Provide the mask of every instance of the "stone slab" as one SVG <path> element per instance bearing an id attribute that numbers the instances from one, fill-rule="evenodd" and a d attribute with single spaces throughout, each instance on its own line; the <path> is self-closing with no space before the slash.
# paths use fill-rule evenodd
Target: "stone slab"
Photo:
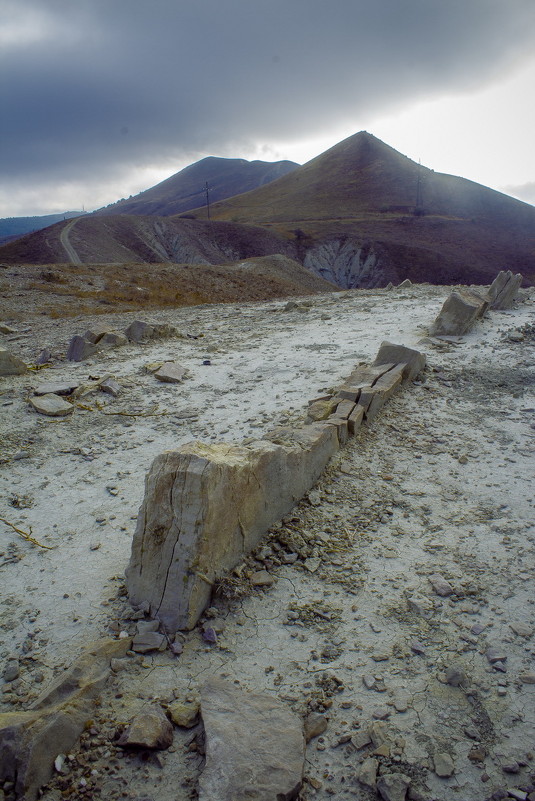
<path id="1" fill-rule="evenodd" d="M 167 362 L 160 367 L 154 374 L 155 378 L 162 382 L 169 383 L 181 383 L 184 379 L 188 371 L 181 365 L 175 362 Z"/>
<path id="2" fill-rule="evenodd" d="M 59 396 L 55 394 L 47 394 L 30 398 L 30 404 L 39 414 L 56 417 L 66 416 L 73 413 L 75 407 L 70 403 L 64 400 Z"/>
<path id="3" fill-rule="evenodd" d="M 466 290 L 454 290 L 446 300 L 442 308 L 430 329 L 430 336 L 462 336 L 470 330 L 477 319 L 481 318 L 490 303 L 474 292 Z"/>
<path id="4" fill-rule="evenodd" d="M 389 363 L 389 369 L 400 364 L 404 365 L 402 372 L 402 377 L 404 382 L 412 381 L 425 367 L 426 363 L 426 359 L 425 355 L 418 351 L 403 345 L 394 344 L 387 341 L 383 341 L 380 346 L 379 350 L 373 364 L 378 366 L 382 363 Z"/>
<path id="5" fill-rule="evenodd" d="M 302 722 L 287 706 L 271 695 L 247 692 L 221 680 L 212 680 L 201 691 L 201 711 L 206 737 L 206 764 L 199 783 L 199 801 L 292 801 L 298 797 L 302 784 L 305 753 L 305 741 Z"/>

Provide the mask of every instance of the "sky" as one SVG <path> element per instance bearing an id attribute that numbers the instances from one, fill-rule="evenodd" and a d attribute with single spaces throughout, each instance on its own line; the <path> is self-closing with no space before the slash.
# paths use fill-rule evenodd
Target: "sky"
<path id="1" fill-rule="evenodd" d="M 435 170 L 461 176 L 535 204 L 535 0 L 178 0 L 0 0 L 0 218 L 97 208 L 150 187 L 204 156 L 306 162 L 359 130 L 367 130 L 397 150 Z"/>

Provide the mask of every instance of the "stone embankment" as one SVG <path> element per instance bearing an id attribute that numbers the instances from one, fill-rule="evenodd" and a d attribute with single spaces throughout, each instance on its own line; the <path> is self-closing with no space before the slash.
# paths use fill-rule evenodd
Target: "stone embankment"
<path id="1" fill-rule="evenodd" d="M 313 400 L 309 405 L 308 422 L 299 429 L 276 429 L 261 440 L 240 445 L 191 443 L 157 456 L 146 477 L 145 494 L 133 540 L 131 560 L 126 572 L 130 601 L 135 608 L 143 609 L 160 621 L 167 634 L 194 627 L 209 602 L 215 581 L 234 567 L 255 548 L 270 526 L 284 516 L 318 479 L 330 459 L 365 422 L 372 419 L 388 399 L 402 384 L 413 380 L 425 366 L 425 356 L 414 349 L 383 342 L 372 366 L 358 366 L 335 396 Z"/>

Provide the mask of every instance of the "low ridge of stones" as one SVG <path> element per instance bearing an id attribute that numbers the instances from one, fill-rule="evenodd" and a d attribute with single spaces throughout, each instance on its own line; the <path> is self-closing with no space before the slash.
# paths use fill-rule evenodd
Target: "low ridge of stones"
<path id="1" fill-rule="evenodd" d="M 152 340 L 167 338 L 180 335 L 178 330 L 173 326 L 166 324 L 153 323 L 137 320 L 129 325 L 123 333 L 112 330 L 104 326 L 95 326 L 87 331 L 82 335 L 75 335 L 71 340 L 68 347 L 66 358 L 70 361 L 79 362 L 91 357 L 99 350 L 123 346 L 129 343 L 146 343 Z"/>
<path id="2" fill-rule="evenodd" d="M 167 633 L 172 634 L 181 629 L 193 629 L 209 602 L 215 580 L 232 569 L 255 548 L 270 526 L 289 512 L 318 479 L 332 456 L 357 432 L 362 423 L 371 421 L 391 395 L 403 384 L 416 378 L 426 364 L 426 356 L 410 348 L 383 342 L 372 366 L 358 366 L 335 396 L 311 401 L 306 423 L 300 428 L 277 428 L 262 439 L 244 445 L 189 443 L 174 451 L 168 451 L 156 457 L 146 477 L 144 499 L 139 514 L 126 576 L 130 602 L 134 607 L 147 609 L 151 616 L 159 620 Z"/>

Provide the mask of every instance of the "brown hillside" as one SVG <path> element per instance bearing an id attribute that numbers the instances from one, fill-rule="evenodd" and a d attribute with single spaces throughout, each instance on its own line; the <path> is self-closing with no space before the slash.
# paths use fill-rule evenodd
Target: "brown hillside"
<path id="1" fill-rule="evenodd" d="M 122 264 L 57 264 L 41 265 L 19 264 L 0 271 L 0 292 L 4 308 L 4 319 L 17 320 L 27 319 L 37 314 L 58 317 L 156 309 L 204 304 L 258 301 L 331 292 L 337 288 L 285 256 L 276 255 L 249 259 L 234 264 L 208 265 L 126 263 Z"/>
<path id="2" fill-rule="evenodd" d="M 168 216 L 183 213 L 189 210 L 206 204 L 206 183 L 209 187 L 209 199 L 211 203 L 263 186 L 298 167 L 296 163 L 289 161 L 267 162 L 257 160 L 250 162 L 243 159 L 232 159 L 213 157 L 207 157 L 189 166 L 155 186 L 132 197 L 121 200 L 107 207 L 96 211 L 96 215 L 112 215 L 123 214 Z"/>
<path id="3" fill-rule="evenodd" d="M 372 253 L 374 262 L 373 271 L 366 279 L 381 283 L 406 277 L 440 283 L 463 281 L 484 283 L 503 267 L 521 271 L 529 281 L 535 280 L 535 208 L 519 201 L 468 180 L 435 172 L 417 164 L 366 132 L 361 132 L 345 140 L 288 175 L 267 186 L 214 205 L 211 214 L 216 219 L 267 226 L 296 242 L 305 264 L 334 280 L 341 265 L 334 264 L 332 255 L 327 267 L 321 268 L 314 254 L 318 247 L 327 246 L 332 251 L 346 250 L 346 259 L 358 260 L 357 251 L 364 249 L 367 259 Z M 353 269 L 364 268 L 363 261 Z"/>

